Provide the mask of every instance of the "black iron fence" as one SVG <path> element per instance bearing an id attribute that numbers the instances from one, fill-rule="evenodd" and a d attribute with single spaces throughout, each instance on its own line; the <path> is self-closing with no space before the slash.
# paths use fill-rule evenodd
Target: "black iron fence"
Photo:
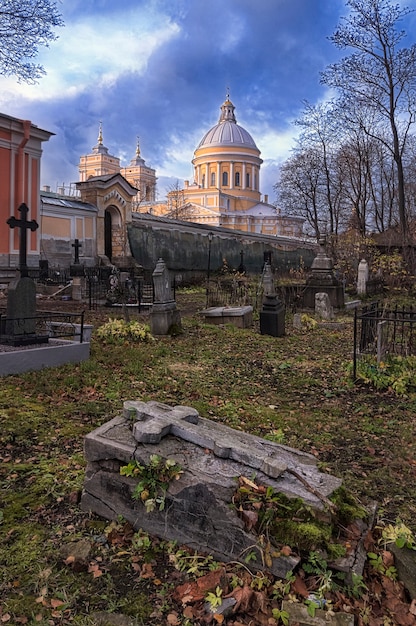
<path id="1" fill-rule="evenodd" d="M 4 312 L 0 312 L 0 344 L 18 346 L 42 343 L 48 343 L 50 338 L 70 340 L 82 343 L 90 338 L 86 336 L 86 328 L 84 324 L 84 312 L 76 313 L 66 313 L 42 311 L 33 316 L 10 317 Z"/>
<path id="2" fill-rule="evenodd" d="M 416 309 L 411 306 L 407 308 L 397 306 L 393 309 L 387 309 L 378 302 L 362 307 L 361 311 L 356 310 L 354 320 L 354 345 L 353 368 L 353 377 L 356 378 L 357 362 L 360 355 L 369 354 L 376 356 L 379 363 L 387 354 L 395 355 L 408 356 L 416 354 Z"/>
<path id="3" fill-rule="evenodd" d="M 250 280 L 243 276 L 231 276 L 210 281 L 207 286 L 206 299 L 206 307 L 242 306 L 250 305 L 254 310 L 258 310 L 262 300 L 263 286 L 261 282 L 257 282 Z"/>

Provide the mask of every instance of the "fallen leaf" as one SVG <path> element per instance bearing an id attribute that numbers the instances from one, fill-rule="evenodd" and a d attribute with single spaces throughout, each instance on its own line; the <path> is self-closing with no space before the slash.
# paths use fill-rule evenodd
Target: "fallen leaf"
<path id="1" fill-rule="evenodd" d="M 307 598 L 309 594 L 309 593 L 305 584 L 304 580 L 298 575 L 299 576 L 296 576 L 295 580 L 292 584 L 292 590 L 297 594 L 305 598 Z"/>
<path id="2" fill-rule="evenodd" d="M 50 604 L 52 608 L 57 608 L 65 604 L 62 600 L 54 598 L 55 599 L 51 599 Z"/>
<path id="3" fill-rule="evenodd" d="M 167 622 L 169 625 L 170 626 L 178 626 L 180 623 L 178 619 L 178 617 L 175 613 L 171 613 L 167 615 Z"/>
<path id="4" fill-rule="evenodd" d="M 239 484 L 242 486 L 247 486 L 254 490 L 254 491 L 258 491 L 259 490 L 259 486 L 255 484 L 255 483 L 244 476 L 240 475 L 242 476 L 239 476 Z"/>
<path id="5" fill-rule="evenodd" d="M 11 620 L 11 615 L 8 613 L 6 613 L 1 616 L 1 621 L 2 623 L 6 623 Z"/>
<path id="6" fill-rule="evenodd" d="M 75 557 L 73 555 L 69 555 L 64 561 L 64 562 L 66 565 L 70 565 L 75 562 Z"/>
<path id="7" fill-rule="evenodd" d="M 153 578 L 155 575 L 153 571 L 152 566 L 150 563 L 144 563 L 142 567 L 140 572 L 140 576 L 145 579 L 149 578 Z"/>
<path id="8" fill-rule="evenodd" d="M 190 606 L 186 606 L 183 611 L 183 614 L 185 618 L 189 619 L 193 619 L 194 615 L 194 612 L 192 607 Z"/>
<path id="9" fill-rule="evenodd" d="M 217 586 L 221 587 L 225 592 L 226 583 L 225 568 L 220 568 L 210 572 L 204 576 L 199 577 L 197 580 L 179 585 L 174 591 L 173 595 L 175 599 L 183 603 L 183 597 L 191 598 L 187 602 L 194 602 L 204 599 L 208 592 L 215 590 Z"/>
<path id="10" fill-rule="evenodd" d="M 222 624 L 224 621 L 224 615 L 222 614 L 214 613 L 213 616 L 215 620 L 218 624 Z"/>
<path id="11" fill-rule="evenodd" d="M 233 613 L 242 612 L 242 613 L 246 612 L 252 601 L 254 594 L 253 589 L 247 585 L 244 585 L 244 587 L 236 587 L 231 595 L 235 598 L 236 604 L 233 608 Z"/>

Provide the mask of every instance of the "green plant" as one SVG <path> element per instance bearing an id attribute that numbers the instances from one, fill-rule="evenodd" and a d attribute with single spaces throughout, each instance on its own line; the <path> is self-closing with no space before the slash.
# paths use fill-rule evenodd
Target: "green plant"
<path id="1" fill-rule="evenodd" d="M 301 321 L 302 327 L 306 330 L 312 330 L 316 328 L 318 324 L 317 320 L 305 313 L 301 315 Z"/>
<path id="2" fill-rule="evenodd" d="M 222 597 L 223 591 L 221 587 L 217 586 L 215 590 L 215 592 L 208 592 L 204 599 L 208 602 L 209 602 L 212 612 L 213 611 L 219 606 L 220 606 L 223 600 Z"/>
<path id="3" fill-rule="evenodd" d="M 328 563 L 322 554 L 313 550 L 309 555 L 307 561 L 302 564 L 303 571 L 312 576 L 312 579 L 314 591 L 314 596 L 318 599 L 323 598 L 327 592 L 339 587 L 339 584 L 334 580 L 336 576 L 328 567 Z"/>
<path id="4" fill-rule="evenodd" d="M 139 481 L 132 493 L 132 498 L 143 502 L 147 512 L 154 511 L 157 505 L 160 511 L 164 509 L 166 492 L 172 480 L 178 480 L 182 472 L 180 465 L 171 459 L 164 459 L 158 455 L 152 454 L 147 465 L 142 465 L 136 460 L 120 468 L 120 474 L 129 477 L 138 477 Z"/>
<path id="5" fill-rule="evenodd" d="M 280 619 L 281 623 L 285 626 L 288 626 L 289 622 L 290 616 L 288 612 L 282 609 L 281 609 L 276 608 L 272 609 L 272 614 L 273 618 L 279 622 Z"/>
<path id="6" fill-rule="evenodd" d="M 294 582 L 295 582 L 296 578 L 291 570 L 286 575 L 284 579 L 278 579 L 274 582 L 271 593 L 272 597 L 278 599 L 282 599 L 290 593 L 291 587 Z"/>
<path id="7" fill-rule="evenodd" d="M 393 566 L 387 566 L 384 564 L 382 555 L 372 552 L 368 552 L 367 555 L 370 564 L 375 571 L 392 580 L 397 580 L 397 569 Z"/>
<path id="8" fill-rule="evenodd" d="M 399 548 L 405 548 L 413 550 L 416 550 L 416 540 L 414 535 L 410 529 L 405 524 L 399 520 L 397 520 L 395 525 L 389 524 L 382 529 L 381 541 L 383 541 L 386 549 L 388 543 L 394 543 Z"/>
<path id="9" fill-rule="evenodd" d="M 146 342 L 154 339 L 150 332 L 149 327 L 134 320 L 126 322 L 125 320 L 119 319 L 109 319 L 108 322 L 99 327 L 95 332 L 96 337 L 106 343 L 111 344 L 122 344 L 126 342 Z"/>
<path id="10" fill-rule="evenodd" d="M 369 355 L 364 355 L 357 361 L 356 374 L 357 379 L 380 390 L 390 389 L 400 396 L 404 395 L 416 387 L 416 356 L 410 356 L 407 357 L 391 355 L 386 356 L 385 360 L 378 363 L 375 356 Z M 348 368 L 351 373 L 352 369 L 351 364 Z"/>
<path id="11" fill-rule="evenodd" d="M 189 575 L 193 575 L 199 577 L 208 571 L 212 571 L 218 569 L 219 563 L 210 555 L 203 556 L 196 553 L 191 554 L 185 549 L 180 549 L 175 552 L 170 552 L 169 557 L 169 562 L 179 571 L 184 572 Z"/>

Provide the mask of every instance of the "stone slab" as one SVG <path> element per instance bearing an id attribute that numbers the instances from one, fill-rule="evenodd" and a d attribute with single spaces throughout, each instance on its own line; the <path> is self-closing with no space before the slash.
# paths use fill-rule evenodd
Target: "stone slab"
<path id="1" fill-rule="evenodd" d="M 73 324 L 69 322 L 59 322 L 49 321 L 45 323 L 51 337 L 57 336 L 61 336 L 65 333 L 69 336 L 72 334 L 71 340 L 80 342 L 81 336 L 81 324 L 75 323 Z M 93 325 L 87 324 L 82 324 L 83 333 L 82 342 L 90 342 L 92 337 Z"/>
<path id="2" fill-rule="evenodd" d="M 285 599 L 282 603 L 282 610 L 286 611 L 289 615 L 288 626 L 354 626 L 355 620 L 354 615 L 343 612 L 334 612 L 330 614 L 326 611 L 322 609 L 317 609 L 314 616 L 309 615 L 306 606 L 301 604 L 296 604 Z"/>
<path id="3" fill-rule="evenodd" d="M 252 326 L 253 320 L 253 306 L 242 306 L 240 307 L 210 307 L 202 311 L 201 314 L 205 316 L 205 322 L 218 325 L 230 323 L 240 328 L 247 328 Z"/>
<path id="4" fill-rule="evenodd" d="M 397 570 L 399 578 L 403 583 L 413 601 L 416 599 L 416 551 L 406 548 L 399 548 L 393 543 L 388 545 L 388 549 L 394 554 L 395 560 L 395 566 Z"/>
<path id="5" fill-rule="evenodd" d="M 90 355 L 90 343 L 86 342 L 81 343 L 50 338 L 47 345 L 43 344 L 30 348 L 5 352 L 0 352 L 0 376 L 4 376 L 40 370 L 49 367 L 55 367 L 70 363 L 78 363 L 88 359 Z"/>
<path id="6" fill-rule="evenodd" d="M 245 476 L 288 496 L 304 498 L 306 504 L 325 515 L 322 500 L 315 495 L 316 491 L 327 497 L 342 483 L 338 478 L 319 472 L 314 456 L 230 428 L 199 416 L 194 409 L 187 407 L 170 407 L 156 403 L 130 401 L 124 404 L 124 413 L 87 435 L 84 441 L 84 450 L 87 466 L 81 505 L 84 510 L 90 510 L 107 519 L 116 519 L 120 514 L 135 527 L 167 540 L 174 540 L 202 553 L 206 552 L 223 561 L 238 560 L 243 562 L 249 551 L 254 553 L 256 561 L 249 561 L 252 569 L 264 569 L 264 554 L 259 538 L 247 529 L 232 505 L 232 499 L 237 487 L 239 476 Z M 148 465 L 153 454 L 173 460 L 183 468 L 179 479 L 168 486 L 164 510 L 147 513 L 142 502 L 133 500 L 131 494 L 138 480 L 120 475 L 120 467 L 135 458 L 141 465 Z M 298 564 L 297 557 L 272 557 L 271 571 L 277 576 L 283 577 Z M 290 472 L 292 468 L 302 477 L 302 482 Z"/>

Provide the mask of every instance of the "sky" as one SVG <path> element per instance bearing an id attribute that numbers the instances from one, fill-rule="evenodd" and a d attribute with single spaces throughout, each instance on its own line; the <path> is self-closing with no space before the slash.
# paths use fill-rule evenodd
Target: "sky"
<path id="1" fill-rule="evenodd" d="M 122 0 L 57 0 L 66 26 L 56 29 L 58 39 L 42 50 L 36 60 L 43 65 L 47 73 L 36 85 L 19 84 L 15 78 L 0 77 L 0 112 L 30 121 L 36 125 L 55 134 L 43 147 L 41 185 L 49 185 L 52 191 L 63 185 L 68 186 L 78 180 L 79 156 L 89 154 L 97 143 L 100 121 L 103 129 L 103 142 L 111 154 L 120 158 L 123 167 L 134 158 L 138 136 L 142 156 L 148 166 L 156 169 L 158 200 L 178 182 L 193 179 L 192 159 L 194 151 L 205 133 L 218 122 L 221 106 L 228 92 L 234 105 L 237 122 L 252 135 L 264 162 L 261 170 L 260 189 L 272 202 L 280 164 L 288 158 L 295 143 L 297 130 L 294 121 L 302 112 L 305 101 L 315 105 L 330 97 L 326 87 L 320 84 L 320 73 L 341 54 L 329 40 L 341 17 L 347 14 L 345 0 Z M 416 20 L 412 16 L 404 28 L 416 37 Z M 406 5 L 416 9 L 416 0 L 408 0 Z"/>

